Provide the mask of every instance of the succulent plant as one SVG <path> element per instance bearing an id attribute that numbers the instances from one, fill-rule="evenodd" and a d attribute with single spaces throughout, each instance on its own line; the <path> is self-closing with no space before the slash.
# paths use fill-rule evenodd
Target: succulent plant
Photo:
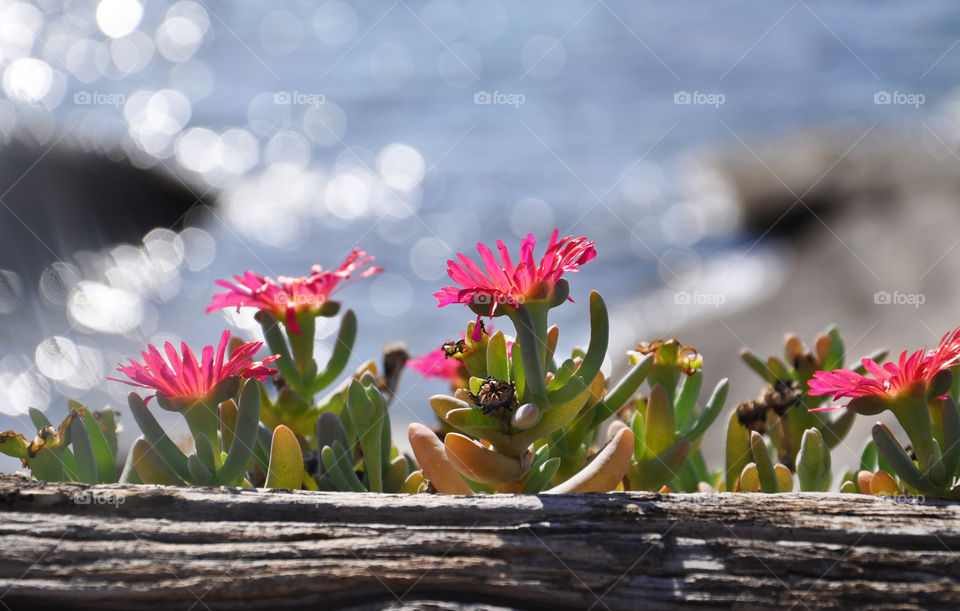
<path id="1" fill-rule="evenodd" d="M 817 371 L 842 370 L 845 359 L 845 347 L 835 326 L 816 336 L 812 348 L 807 348 L 796 334 L 787 334 L 785 338 L 784 360 L 771 355 L 765 361 L 747 349 L 741 352 L 742 360 L 768 384 L 757 399 L 739 403 L 736 413 L 739 423 L 747 429 L 766 435 L 774 446 L 778 460 L 792 470 L 796 470 L 797 458 L 805 431 L 812 427 L 818 429 L 825 444 L 830 448 L 836 447 L 848 433 L 856 417 L 855 413 L 846 411 L 835 417 L 817 410 L 823 405 L 825 397 L 810 394 L 810 382 Z M 882 361 L 887 351 L 877 351 L 870 359 Z M 861 373 L 865 371 L 862 363 L 852 370 Z M 728 461 L 728 479 L 731 465 Z"/>
<path id="2" fill-rule="evenodd" d="M 28 442 L 25 436 L 11 431 L 0 433 L 0 452 L 20 459 L 36 478 L 45 481 L 71 481 L 91 484 L 116 482 L 118 477 L 116 462 L 117 450 L 117 414 L 111 409 L 107 408 L 99 412 L 92 412 L 86 407 L 74 400 L 68 400 L 68 416 L 55 428 L 44 413 L 31 407 L 28 414 L 37 430 L 36 438 Z"/>

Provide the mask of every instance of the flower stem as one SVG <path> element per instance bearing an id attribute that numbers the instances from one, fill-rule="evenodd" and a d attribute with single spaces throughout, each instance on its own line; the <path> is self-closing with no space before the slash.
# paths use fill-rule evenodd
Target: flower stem
<path id="1" fill-rule="evenodd" d="M 221 445 L 219 437 L 219 415 L 218 406 L 211 402 L 197 401 L 186 408 L 182 411 L 192 435 L 195 439 L 203 432 L 211 441 L 214 451 L 214 468 L 218 469 L 221 465 Z"/>
<path id="2" fill-rule="evenodd" d="M 287 333 L 293 354 L 293 359 L 298 370 L 302 377 L 304 388 L 309 388 L 316 371 L 313 358 L 315 331 L 315 316 L 309 312 L 297 313 L 297 324 L 300 330 L 299 334 L 294 333 L 287 329 Z"/>
<path id="3" fill-rule="evenodd" d="M 917 458 L 921 472 L 926 473 L 935 461 L 941 458 L 940 448 L 933 436 L 930 414 L 924 397 L 905 396 L 894 401 L 891 410 L 908 435 Z"/>

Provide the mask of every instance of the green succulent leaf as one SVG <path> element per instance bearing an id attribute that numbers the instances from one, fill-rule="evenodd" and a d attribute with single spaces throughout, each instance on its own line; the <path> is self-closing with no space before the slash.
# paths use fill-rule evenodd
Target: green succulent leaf
<path id="1" fill-rule="evenodd" d="M 878 422 L 872 429 L 872 435 L 879 455 L 883 457 L 893 472 L 905 482 L 914 488 L 932 496 L 938 496 L 940 491 L 917 467 L 887 427 L 883 424 Z"/>
<path id="2" fill-rule="evenodd" d="M 87 429 L 81 417 L 73 417 L 69 425 L 71 432 L 72 443 L 77 461 L 78 478 L 81 482 L 91 484 L 97 484 L 99 480 L 97 469 L 97 464 L 90 438 L 87 432 Z"/>
<path id="3" fill-rule="evenodd" d="M 486 353 L 486 360 L 487 374 L 499 380 L 509 381 L 509 364 L 505 338 L 502 331 L 497 331 L 494 335 L 490 336 L 487 346 Z"/>
<path id="4" fill-rule="evenodd" d="M 647 450 L 646 458 L 650 458 L 660 455 L 674 444 L 676 437 L 676 427 L 674 411 L 665 387 L 660 384 L 655 384 L 651 391 L 647 406 L 645 418 L 645 443 Z"/>
<path id="5" fill-rule="evenodd" d="M 526 494 L 536 494 L 547 488 L 560 467 L 561 459 L 558 457 L 552 457 L 545 460 L 540 464 L 532 468 L 524 484 L 522 491 Z"/>
<path id="6" fill-rule="evenodd" d="M 141 397 L 135 393 L 129 393 L 128 398 L 128 405 L 148 445 L 172 470 L 180 480 L 189 481 L 192 476 L 189 470 L 186 456 L 170 439 L 149 410 Z"/>
<path id="7" fill-rule="evenodd" d="M 330 359 L 322 371 L 315 377 L 311 388 L 313 394 L 331 385 L 343 372 L 351 356 L 357 335 L 357 318 L 353 311 L 348 309 L 344 314 Z"/>
<path id="8" fill-rule="evenodd" d="M 49 427 L 55 428 L 43 412 L 31 406 L 28 411 L 29 412 L 29 416 L 34 426 L 38 429 Z"/>
<path id="9" fill-rule="evenodd" d="M 740 423 L 735 410 L 729 419 L 726 436 L 725 451 L 725 487 L 728 492 L 733 492 L 737 481 L 744 468 L 750 463 L 752 450 L 750 440 L 750 431 Z"/>
<path id="10" fill-rule="evenodd" d="M 260 325 L 267 345 L 272 354 L 279 354 L 280 358 L 273 362 L 273 365 L 292 388 L 302 391 L 304 389 L 302 377 L 296 366 L 280 324 L 269 312 L 262 310 L 256 313 L 255 318 Z"/>
<path id="11" fill-rule="evenodd" d="M 761 435 L 755 431 L 751 431 L 750 436 L 750 443 L 752 456 L 757 468 L 762 491 L 766 493 L 774 493 L 779 492 L 779 485 L 777 476 L 766 445 Z"/>
<path id="12" fill-rule="evenodd" d="M 692 374 L 684 377 L 679 393 L 676 398 L 674 407 L 676 416 L 677 427 L 682 430 L 689 425 L 694 416 L 696 404 L 702 386 L 703 378 L 702 372 L 698 370 Z"/>
<path id="13" fill-rule="evenodd" d="M 206 486 L 212 483 L 214 475 L 211 469 L 206 466 L 198 455 L 195 454 L 188 457 L 188 467 L 195 483 L 199 485 Z M 210 443 L 208 438 L 206 443 Z"/>
<path id="14" fill-rule="evenodd" d="M 195 481 L 192 475 L 186 478 L 180 478 L 163 458 L 155 450 L 145 438 L 140 438 L 132 445 L 131 454 L 133 458 L 133 466 L 140 481 L 145 484 L 168 485 L 181 485 L 187 482 Z"/>
<path id="15" fill-rule="evenodd" d="M 219 485 L 239 485 L 250 463 L 256 445 L 260 413 L 260 400 L 258 384 L 256 380 L 247 380 L 243 385 L 239 397 L 236 428 L 231 446 L 222 465 L 215 475 L 215 482 Z"/>
<path id="16" fill-rule="evenodd" d="M 811 427 L 804 432 L 801 442 L 801 446 L 797 456 L 796 474 L 800 484 L 800 490 L 805 492 L 824 491 L 828 481 L 831 467 L 829 450 L 818 429 Z"/>
<path id="17" fill-rule="evenodd" d="M 80 413 L 90 442 L 97 469 L 98 483 L 112 483 L 116 481 L 116 461 L 114 453 L 105 437 L 99 424 L 87 408 L 83 408 Z"/>
<path id="18" fill-rule="evenodd" d="M 301 448 L 295 434 L 287 427 L 283 425 L 278 425 L 274 432 L 271 446 L 270 459 L 265 486 L 266 488 L 281 489 L 301 489 L 304 473 L 303 457 Z"/>
<path id="19" fill-rule="evenodd" d="M 558 390 L 551 392 L 549 398 L 551 404 L 563 403 L 572 399 L 578 395 L 590 384 L 599 372 L 607 352 L 609 337 L 609 317 L 604 301 L 598 292 L 592 291 L 590 295 L 590 319 L 591 335 L 587 351 L 580 366 L 571 380 Z"/>
<path id="20" fill-rule="evenodd" d="M 689 441 L 685 439 L 679 439 L 662 454 L 646 460 L 632 463 L 628 472 L 631 489 L 638 490 L 657 491 L 668 482 L 676 477 L 681 466 L 688 455 L 691 446 Z"/>
<path id="21" fill-rule="evenodd" d="M 691 441 L 691 443 L 696 443 L 713 423 L 722 411 L 728 394 L 729 387 L 729 383 L 728 379 L 724 378 L 716 386 L 703 411 L 696 420 L 680 433 L 679 437 L 685 438 Z"/>

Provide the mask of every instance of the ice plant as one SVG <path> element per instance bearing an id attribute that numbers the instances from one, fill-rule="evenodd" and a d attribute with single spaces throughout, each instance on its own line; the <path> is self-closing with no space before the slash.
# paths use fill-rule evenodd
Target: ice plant
<path id="1" fill-rule="evenodd" d="M 272 355 L 258 362 L 252 359 L 262 346 L 263 342 L 249 342 L 236 347 L 227 355 L 227 349 L 230 339 L 230 332 L 224 329 L 215 352 L 213 346 L 204 346 L 199 363 L 193 351 L 183 342 L 180 355 L 169 341 L 164 344 L 165 358 L 155 346 L 151 345 L 142 353 L 143 364 L 129 358 L 130 365 L 121 365 L 116 369 L 131 379 L 125 380 L 111 377 L 107 379 L 154 391 L 160 405 L 166 409 L 180 411 L 200 402 L 215 404 L 232 397 L 241 378 L 253 378 L 261 381 L 279 372 L 267 365 L 278 359 L 280 355 Z"/>
<path id="2" fill-rule="evenodd" d="M 186 344 L 182 344 L 180 355 L 169 341 L 164 346 L 166 358 L 152 345 L 142 352 L 143 364 L 130 358 L 130 365 L 117 367 L 131 380 L 110 379 L 153 391 L 159 405 L 165 409 L 181 413 L 189 426 L 197 453 L 188 458 L 171 442 L 147 408 L 147 402 L 136 393 L 129 393 L 128 404 L 145 437 L 134 444 L 128 462 L 141 480 L 156 483 L 236 484 L 242 479 L 252 452 L 260 412 L 258 383 L 278 372 L 267 365 L 277 360 L 280 355 L 272 355 L 260 361 L 252 360 L 263 342 L 240 343 L 227 354 L 231 334 L 225 329 L 216 348 L 210 345 L 203 348 L 200 361 Z M 239 412 L 234 401 L 241 382 L 246 379 L 244 390 L 239 396 Z"/>
<path id="3" fill-rule="evenodd" d="M 554 229 L 545 253 L 538 262 L 534 258 L 536 239 L 530 233 L 522 241 L 518 261 L 515 266 L 503 241 L 496 241 L 500 258 L 499 262 L 489 248 L 481 243 L 476 244 L 483 264 L 483 270 L 470 258 L 461 253 L 456 256 L 459 262 L 448 261 L 448 275 L 460 287 L 448 286 L 434 294 L 440 308 L 455 303 L 470 304 L 479 316 L 486 314 L 493 318 L 500 306 L 515 310 L 522 304 L 538 301 L 549 301 L 554 306 L 569 298 L 567 284 L 558 285 L 565 273 L 579 271 L 579 267 L 592 260 L 596 255 L 593 242 L 584 237 L 574 238 L 570 236 L 558 239 L 559 231 Z M 476 326 L 472 340 L 479 341 L 479 326 Z"/>
<path id="4" fill-rule="evenodd" d="M 725 378 L 719 382 L 702 409 L 697 406 L 703 379 L 703 359 L 694 348 L 682 345 L 677 339 L 643 342 L 628 353 L 632 368 L 624 379 L 637 386 L 613 389 L 604 400 L 604 404 L 617 405 L 618 426 L 629 426 L 637 440 L 628 474 L 631 489 L 656 491 L 666 484 L 674 491 L 694 492 L 706 486 L 713 490 L 718 486 L 720 473 L 711 473 L 699 449 L 703 436 L 722 411 L 728 391 L 728 382 Z M 633 399 L 620 408 L 618 395 L 628 390 L 632 394 L 643 380 L 647 382 L 649 392 Z"/>
<path id="5" fill-rule="evenodd" d="M 856 412 L 846 411 L 834 417 L 818 409 L 826 399 L 810 390 L 817 384 L 815 375 L 818 370 L 835 374 L 842 370 L 845 356 L 844 344 L 837 329 L 832 327 L 817 335 L 809 349 L 796 334 L 785 335 L 783 358 L 771 356 L 764 360 L 745 348 L 741 354 L 743 361 L 764 380 L 766 385 L 756 399 L 743 401 L 737 406 L 735 416 L 729 423 L 726 473 L 727 489 L 734 490 L 737 479 L 749 459 L 740 448 L 749 438 L 750 430 L 764 435 L 775 448 L 778 461 L 790 469 L 795 470 L 804 435 L 812 427 L 817 429 L 828 448 L 836 447 L 849 431 L 856 417 Z M 886 351 L 878 351 L 870 359 L 880 361 L 886 355 Z M 861 365 L 856 371 L 865 372 Z"/>
<path id="6" fill-rule="evenodd" d="M 371 265 L 374 257 L 355 247 L 339 267 L 327 271 L 319 265 L 313 265 L 309 276 L 269 278 L 248 270 L 243 276 L 234 276 L 234 281 L 219 280 L 215 283 L 228 291 L 215 295 L 206 312 L 231 307 L 253 307 L 258 309 L 256 316 L 270 351 L 281 355 L 275 364 L 281 375 L 279 382 L 281 389 L 275 400 L 264 401 L 265 418 L 271 429 L 282 423 L 304 438 L 312 438 L 316 419 L 321 409 L 312 402 L 315 395 L 332 384 L 342 373 L 351 355 L 357 332 L 357 318 L 349 308 L 343 316 L 330 358 L 322 370 L 314 359 L 316 317 L 333 317 L 339 312 L 340 304 L 330 298 L 352 279 L 370 277 L 384 270 Z"/>
<path id="7" fill-rule="evenodd" d="M 514 264 L 504 244 L 498 241 L 499 261 L 485 245 L 478 245 L 483 269 L 462 254 L 448 264 L 448 274 L 460 287 L 446 287 L 435 294 L 440 307 L 456 303 L 467 304 L 478 318 L 469 324 L 464 340 L 448 347 L 466 368 L 469 377 L 465 388 L 456 389 L 453 396 L 436 395 L 429 400 L 438 417 L 453 430 L 441 441 L 420 424 L 410 426 L 410 442 L 427 480 L 440 492 L 567 492 L 604 491 L 634 483 L 644 488 L 673 480 L 680 465 L 695 449 L 707 427 L 721 409 L 727 385 L 723 383 L 704 411 L 697 413 L 692 383 L 683 395 L 682 431 L 676 432 L 672 417 L 666 427 L 655 417 L 649 431 L 620 425 L 616 430 L 601 431 L 601 425 L 630 400 L 648 375 L 668 383 L 672 394 L 683 373 L 702 379 L 696 371 L 703 363 L 696 351 L 678 350 L 675 342 L 656 355 L 640 356 L 632 368 L 617 384 L 609 384 L 600 371 L 609 340 L 609 323 L 605 304 L 597 292 L 590 293 L 590 342 L 586 350 L 574 350 L 567 359 L 555 361 L 560 329 L 548 326 L 548 310 L 570 300 L 566 274 L 595 258 L 594 243 L 584 238 L 562 238 L 554 231 L 543 258 L 534 260 L 535 241 L 532 235 L 523 240 L 518 264 Z M 677 462 L 671 468 L 659 468 L 665 463 L 659 449 L 649 457 L 640 449 L 644 467 L 636 467 L 635 450 L 645 444 L 638 434 L 669 441 Z M 507 315 L 516 327 L 516 349 L 511 349 L 502 331 L 484 334 L 481 316 Z M 645 479 L 639 475 L 624 479 L 632 469 L 657 471 Z"/>
<path id="8" fill-rule="evenodd" d="M 280 276 L 275 279 L 248 270 L 241 276 L 234 276 L 234 283 L 227 280 L 217 280 L 215 284 L 228 290 L 214 295 L 212 302 L 206 309 L 207 313 L 229 307 L 251 307 L 268 312 L 276 319 L 284 321 L 290 331 L 295 334 L 301 333 L 298 315 L 306 313 L 316 316 L 337 308 L 330 299 L 333 293 L 342 287 L 342 283 L 376 258 L 355 247 L 340 266 L 332 270 L 325 270 L 318 264 L 312 265 L 309 276 L 292 277 Z M 369 267 L 358 274 L 361 279 L 384 271 L 379 267 Z"/>
<path id="9" fill-rule="evenodd" d="M 817 371 L 810 385 L 810 395 L 832 395 L 834 400 L 849 399 L 845 406 L 849 411 L 871 415 L 890 409 L 909 437 L 915 459 L 910 456 L 884 424 L 878 422 L 873 429 L 873 439 L 881 456 L 908 485 L 927 494 L 936 495 L 956 494 L 951 489 L 960 465 L 960 412 L 957 407 L 956 365 L 960 355 L 960 327 L 944 335 L 937 347 L 931 350 L 903 351 L 897 361 L 880 365 L 871 359 L 862 359 L 863 372 L 845 370 Z"/>
<path id="10" fill-rule="evenodd" d="M 68 403 L 68 416 L 55 428 L 45 414 L 34 408 L 30 408 L 29 416 L 37 431 L 35 439 L 28 442 L 25 436 L 11 431 L 0 433 L 0 451 L 21 460 L 37 479 L 47 481 L 73 481 L 91 484 L 118 482 L 116 462 L 118 448 L 116 414 L 109 407 L 99 412 L 92 412 L 72 398 Z M 137 480 L 121 476 L 119 481 L 138 484 Z M 80 503 L 92 501 L 87 497 L 73 499 Z"/>
<path id="11" fill-rule="evenodd" d="M 937 348 L 931 350 L 921 349 L 909 354 L 904 350 L 896 363 L 890 362 L 881 365 L 869 358 L 862 359 L 863 368 L 871 377 L 855 371 L 840 369 L 832 371 L 817 371 L 810 383 L 810 395 L 833 395 L 833 400 L 869 398 L 893 401 L 902 394 L 915 394 L 918 386 L 924 389 L 942 371 L 947 370 L 955 364 L 960 356 L 960 327 L 944 336 Z M 820 410 L 834 409 L 839 406 L 829 406 Z"/>

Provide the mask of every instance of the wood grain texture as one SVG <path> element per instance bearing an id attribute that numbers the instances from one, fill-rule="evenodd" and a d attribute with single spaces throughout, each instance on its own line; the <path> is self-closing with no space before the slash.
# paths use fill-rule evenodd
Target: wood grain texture
<path id="1" fill-rule="evenodd" d="M 11 607 L 186 608 L 402 608 L 455 609 L 468 602 L 473 608 L 612 609 L 679 606 L 722 607 L 921 607 L 960 608 L 960 510 L 960 505 L 934 501 L 915 503 L 855 495 L 819 494 L 710 494 L 664 495 L 645 493 L 524 496 L 382 495 L 146 486 L 43 484 L 15 476 L 0 476 L 0 602 Z"/>

